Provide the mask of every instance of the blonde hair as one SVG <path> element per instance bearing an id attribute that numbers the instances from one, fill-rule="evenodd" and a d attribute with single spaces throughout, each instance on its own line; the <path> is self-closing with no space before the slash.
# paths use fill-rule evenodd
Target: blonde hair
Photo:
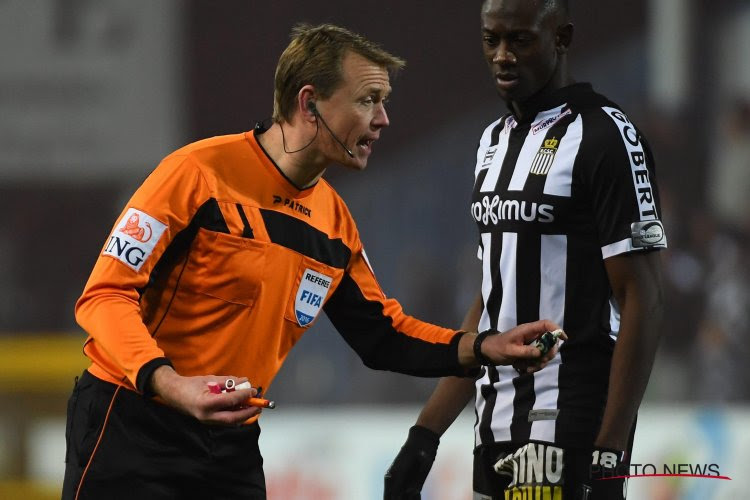
<path id="1" fill-rule="evenodd" d="M 342 69 L 342 61 L 348 50 L 354 52 L 384 68 L 392 75 L 405 66 L 405 61 L 387 52 L 374 43 L 359 35 L 339 26 L 328 24 L 313 26 L 306 24 L 298 24 L 292 30 L 290 43 L 279 58 L 275 74 L 273 121 L 278 123 L 290 120 L 295 108 L 297 94 L 304 85 L 313 85 L 319 97 L 325 99 L 331 96 L 343 80 Z"/>

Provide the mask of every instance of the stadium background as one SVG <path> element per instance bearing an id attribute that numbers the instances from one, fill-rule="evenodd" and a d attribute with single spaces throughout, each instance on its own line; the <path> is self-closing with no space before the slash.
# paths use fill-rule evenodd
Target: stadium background
<path id="1" fill-rule="evenodd" d="M 357 219 L 368 254 L 384 289 L 401 301 L 408 313 L 440 324 L 457 325 L 478 284 L 480 270 L 475 259 L 476 237 L 467 211 L 476 142 L 483 127 L 505 111 L 493 88 L 480 52 L 479 0 L 415 2 L 201 0 L 2 0 L 0 8 L 0 366 L 0 498 L 55 498 L 64 448 L 64 410 L 73 377 L 87 364 L 79 351 L 84 336 L 73 319 L 73 306 L 103 241 L 127 197 L 161 158 L 178 146 L 203 137 L 246 130 L 271 114 L 274 65 L 295 22 L 336 22 L 366 35 L 407 60 L 407 69 L 396 78 L 388 110 L 391 121 L 364 174 L 330 168 L 326 178 L 340 191 Z M 702 479 L 632 479 L 632 499 L 725 498 L 746 483 L 738 474 L 750 444 L 750 374 L 744 319 L 750 307 L 750 37 L 750 4 L 745 0 L 655 0 L 572 2 L 576 31 L 571 55 L 573 74 L 622 105 L 647 136 L 655 150 L 670 248 L 665 254 L 667 309 L 664 336 L 640 421 L 641 463 L 716 463 L 733 481 Z M 295 349 L 268 394 L 280 404 L 275 413 L 265 412 L 263 446 L 267 460 L 270 498 L 378 498 L 381 476 L 435 382 L 365 369 L 323 318 Z M 441 450 L 440 477 L 425 498 L 467 498 L 472 414 L 466 413 Z M 664 441 L 674 428 L 684 434 L 676 443 Z"/>

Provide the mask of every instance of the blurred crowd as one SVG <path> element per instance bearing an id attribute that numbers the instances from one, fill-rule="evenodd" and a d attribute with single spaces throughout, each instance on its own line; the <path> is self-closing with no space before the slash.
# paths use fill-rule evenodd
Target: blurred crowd
<path id="1" fill-rule="evenodd" d="M 661 180 L 666 219 L 669 225 L 670 249 L 666 252 L 667 318 L 663 351 L 675 363 L 682 362 L 684 381 L 675 383 L 675 387 L 683 387 L 685 397 L 706 402 L 733 401 L 747 401 L 750 397 L 750 369 L 746 360 L 750 351 L 744 329 L 750 305 L 750 100 L 744 96 L 729 99 L 720 107 L 717 126 L 709 153 L 709 168 L 704 170 L 686 150 L 685 143 L 695 137 L 694 132 L 685 128 L 667 131 L 657 137 L 664 142 L 662 151 L 675 157 L 665 162 L 669 168 Z"/>

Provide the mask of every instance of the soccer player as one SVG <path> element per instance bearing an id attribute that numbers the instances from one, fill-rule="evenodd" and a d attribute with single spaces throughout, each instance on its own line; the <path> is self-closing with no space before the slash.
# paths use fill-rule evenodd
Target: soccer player
<path id="1" fill-rule="evenodd" d="M 405 315 L 397 302 L 384 296 L 367 261 L 354 221 L 343 201 L 321 176 L 332 162 L 362 171 L 388 119 L 384 103 L 391 90 L 389 75 L 405 63 L 360 36 L 334 25 L 298 26 L 276 67 L 273 123 L 248 132 L 207 139 L 185 146 L 166 157 L 131 197 L 107 239 L 76 308 L 76 319 L 89 335 L 83 348 L 92 363 L 77 383 L 69 401 L 64 498 L 265 498 L 265 483 L 258 443 L 260 410 L 249 399 L 268 387 L 291 349 L 323 309 L 337 329 L 369 367 L 423 376 L 464 375 L 478 368 L 478 357 L 535 370 L 553 357 L 525 343 L 558 325 L 544 320 L 517 327 L 506 336 L 484 339 L 475 333 L 441 328 Z M 222 392 L 250 380 L 253 388 Z"/>
<path id="2" fill-rule="evenodd" d="M 574 33 L 565 0 L 485 0 L 481 9 L 481 32 L 484 54 L 498 93 L 510 112 L 489 125 L 480 138 L 474 171 L 475 181 L 470 211 L 478 226 L 482 279 L 481 290 L 463 325 L 464 329 L 505 331 L 515 324 L 548 317 L 563 326 L 569 338 L 560 346 L 560 355 L 537 373 L 520 373 L 488 361 L 479 379 L 442 378 L 385 476 L 385 499 L 417 499 L 438 447 L 439 438 L 474 395 L 476 414 L 473 486 L 475 499 L 515 499 L 614 500 L 626 496 L 624 479 L 596 480 L 603 476 L 626 475 L 637 411 L 648 381 L 658 343 L 662 301 L 658 250 L 667 246 L 660 214 L 653 157 L 643 136 L 618 106 L 594 91 L 589 83 L 575 83 L 569 72 L 566 57 Z"/>

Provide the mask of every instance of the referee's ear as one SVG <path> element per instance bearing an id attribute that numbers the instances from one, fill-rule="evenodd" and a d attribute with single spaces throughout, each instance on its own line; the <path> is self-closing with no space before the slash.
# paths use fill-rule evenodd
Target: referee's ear
<path id="1" fill-rule="evenodd" d="M 572 23 L 568 23 L 558 26 L 556 32 L 555 43 L 558 54 L 566 54 L 572 42 L 573 35 L 574 31 L 574 27 Z"/>

